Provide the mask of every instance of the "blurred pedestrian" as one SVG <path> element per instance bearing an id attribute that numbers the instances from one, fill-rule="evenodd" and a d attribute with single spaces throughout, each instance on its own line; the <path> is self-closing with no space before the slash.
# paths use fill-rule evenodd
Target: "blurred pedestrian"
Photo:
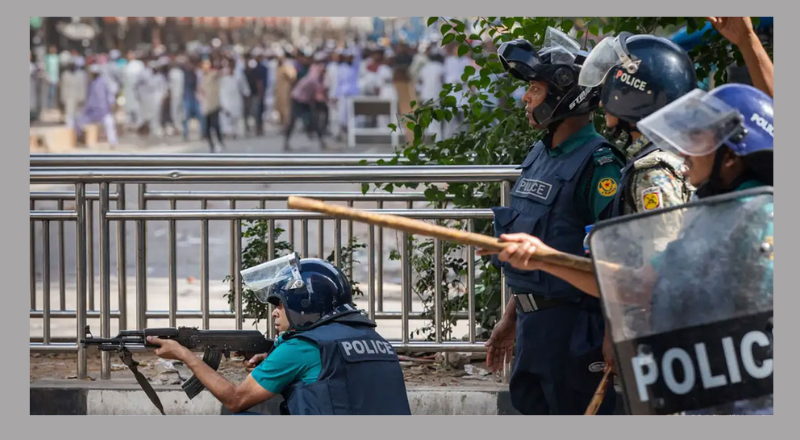
<path id="1" fill-rule="evenodd" d="M 240 121 L 242 121 L 245 99 L 251 97 L 251 92 L 250 87 L 244 75 L 237 72 L 232 68 L 231 64 L 223 65 L 220 81 L 220 103 L 221 107 L 220 122 L 220 126 L 223 134 L 235 138 L 240 134 Z"/>
<path id="2" fill-rule="evenodd" d="M 199 123 L 201 136 L 204 137 L 206 132 L 204 116 L 200 109 L 200 105 L 198 97 L 199 91 L 199 78 L 197 66 L 194 59 L 186 59 L 183 65 L 184 80 L 183 95 L 183 108 L 184 112 L 183 121 L 183 137 L 184 141 L 188 141 L 188 122 L 192 119 L 197 119 Z"/>
<path id="3" fill-rule="evenodd" d="M 306 122 L 306 126 L 315 131 L 318 136 L 322 150 L 327 148 L 324 138 L 323 128 L 320 125 L 317 103 L 326 101 L 326 96 L 323 81 L 324 70 L 325 68 L 323 64 L 313 64 L 310 68 L 308 74 L 301 80 L 297 84 L 292 93 L 292 102 L 291 117 L 284 133 L 284 150 L 291 150 L 289 142 L 295 123 L 298 118 L 303 118 Z"/>
<path id="4" fill-rule="evenodd" d="M 206 135 L 208 140 L 211 152 L 219 151 L 213 142 L 212 131 L 216 132 L 221 150 L 225 148 L 220 127 L 220 113 L 221 109 L 220 100 L 220 78 L 218 66 L 214 66 L 210 60 L 206 59 L 202 61 L 202 77 L 200 83 L 200 89 L 201 107 L 205 120 Z"/>
<path id="5" fill-rule="evenodd" d="M 268 78 L 268 69 L 264 59 L 263 54 L 259 51 L 257 53 L 255 58 L 257 62 L 255 69 L 255 73 L 258 79 L 260 85 L 255 94 L 256 98 L 255 104 L 256 129 L 256 133 L 259 137 L 264 135 L 264 125 L 263 127 L 266 98 L 266 90 Z"/>
<path id="6" fill-rule="evenodd" d="M 168 86 L 165 75 L 159 70 L 161 66 L 157 60 L 151 58 L 145 68 L 140 74 L 136 87 L 136 91 L 141 108 L 140 112 L 141 118 L 139 130 L 147 129 L 150 137 L 160 137 L 162 134 L 162 124 L 161 117 L 162 105 L 167 93 Z"/>
<path id="7" fill-rule="evenodd" d="M 55 46 L 50 46 L 48 54 L 45 59 L 45 65 L 48 84 L 46 107 L 52 109 L 56 107 L 57 101 L 58 87 L 60 76 L 59 56 Z"/>
<path id="8" fill-rule="evenodd" d="M 80 136 L 85 126 L 94 123 L 103 123 L 107 139 L 110 145 L 114 146 L 118 144 L 117 136 L 113 112 L 115 101 L 115 94 L 109 78 L 102 74 L 102 69 L 100 65 L 95 64 L 90 67 L 90 75 L 91 81 L 86 102 L 80 117 L 77 121 L 76 126 L 77 134 Z"/>
<path id="9" fill-rule="evenodd" d="M 60 85 L 61 86 L 60 95 L 61 101 L 64 107 L 64 120 L 68 128 L 74 128 L 81 105 L 85 102 L 86 94 L 85 83 L 74 61 L 70 61 L 65 72 L 62 75 Z"/>
<path id="10" fill-rule="evenodd" d="M 340 59 L 340 63 L 337 70 L 337 75 L 338 83 L 336 91 L 340 130 L 337 136 L 337 140 L 341 141 L 343 137 L 347 132 L 348 118 L 348 101 L 350 97 L 357 96 L 360 92 L 358 83 L 361 60 L 362 56 L 360 47 L 355 47 L 350 50 L 344 51 Z"/>
<path id="11" fill-rule="evenodd" d="M 297 77 L 297 72 L 290 59 L 286 58 L 285 53 L 280 53 L 278 57 L 280 65 L 276 79 L 275 94 L 275 107 L 279 114 L 281 128 L 284 130 L 288 124 L 291 117 L 291 96 L 293 87 Z"/>
<path id="12" fill-rule="evenodd" d="M 172 60 L 168 75 L 169 95 L 171 120 L 173 129 L 177 132 L 184 119 L 184 90 L 185 86 L 184 81 L 184 71 L 181 66 L 184 57 L 180 56 Z"/>
<path id="13" fill-rule="evenodd" d="M 136 58 L 134 51 L 129 51 L 127 55 L 127 62 L 123 69 L 123 91 L 125 111 L 128 125 L 132 128 L 139 128 L 141 121 L 141 106 L 139 101 L 139 97 L 136 91 L 137 83 L 141 74 L 145 67 L 143 62 Z"/>

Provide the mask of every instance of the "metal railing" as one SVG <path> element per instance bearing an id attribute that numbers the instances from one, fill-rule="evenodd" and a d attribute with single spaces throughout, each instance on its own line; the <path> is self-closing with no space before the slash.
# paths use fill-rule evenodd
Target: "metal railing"
<path id="1" fill-rule="evenodd" d="M 341 267 L 341 221 L 317 214 L 283 209 L 265 209 L 265 201 L 285 200 L 289 195 L 302 195 L 330 201 L 343 201 L 349 204 L 369 202 L 376 204 L 376 211 L 426 220 L 467 219 L 468 228 L 473 229 L 475 220 L 493 218 L 490 210 L 414 209 L 414 202 L 425 201 L 424 195 L 416 192 L 393 193 L 249 191 L 154 191 L 147 188 L 150 182 L 278 183 L 303 182 L 359 183 L 444 182 L 494 181 L 503 183 L 502 202 L 507 204 L 510 182 L 518 177 L 520 171 L 511 166 L 432 166 L 354 167 L 346 166 L 253 168 L 251 163 L 236 169 L 219 167 L 158 169 L 151 167 L 112 169 L 79 167 L 65 169 L 60 161 L 51 168 L 33 168 L 33 155 L 30 183 L 71 183 L 76 191 L 31 192 L 31 319 L 43 319 L 43 337 L 31 339 L 31 351 L 78 351 L 78 377 L 86 378 L 86 354 L 81 344 L 50 338 L 51 319 L 76 319 L 77 334 L 82 336 L 87 318 L 100 318 L 100 337 L 110 337 L 110 319 L 118 319 L 119 329 L 127 329 L 127 306 L 125 224 L 134 221 L 136 272 L 136 329 L 146 328 L 148 319 L 167 319 L 172 327 L 181 319 L 201 319 L 203 328 L 209 328 L 211 319 L 235 319 L 237 329 L 241 329 L 243 320 L 242 285 L 238 274 L 242 264 L 242 221 L 259 219 L 268 221 L 268 255 L 274 254 L 276 221 L 288 221 L 291 246 L 304 257 L 309 256 L 308 221 L 319 221 L 318 255 L 324 259 L 324 221 L 334 222 L 334 263 Z M 385 311 L 383 305 L 383 229 L 378 227 L 377 246 L 375 227 L 369 225 L 367 242 L 367 314 L 374 320 L 401 320 L 402 338 L 392 342 L 399 351 L 484 351 L 483 345 L 475 341 L 475 258 L 469 258 L 467 280 L 468 310 L 455 315 L 469 320 L 468 343 L 442 341 L 441 283 L 437 282 L 434 303 L 435 342 L 409 341 L 409 320 L 430 319 L 412 310 L 412 282 L 408 235 L 404 232 L 400 241 L 401 269 L 401 311 Z M 177 221 L 199 221 L 201 225 L 200 252 L 200 310 L 178 310 L 176 228 Z M 209 309 L 209 220 L 231 222 L 231 268 L 234 311 Z M 151 221 L 168 221 L 169 310 L 148 310 L 147 305 L 147 224 Z M 65 309 L 64 222 L 76 222 L 76 309 Z M 60 310 L 52 310 L 50 290 L 50 229 L 52 221 L 58 224 Z M 35 222 L 42 223 L 43 289 L 43 307 L 37 310 L 35 263 Z M 116 222 L 118 310 L 111 310 L 111 222 Z M 96 201 L 99 238 L 99 310 L 95 310 L 93 236 L 94 205 Z M 127 184 L 137 184 L 137 210 L 126 209 L 125 190 Z M 200 201 L 200 210 L 177 210 L 177 201 Z M 148 201 L 168 201 L 170 210 L 147 210 Z M 100 378 L 110 378 L 110 358 L 103 354 Z M 38 201 L 56 201 L 57 210 L 35 210 Z M 237 209 L 236 201 L 258 201 L 259 209 Z M 442 262 L 441 242 L 435 240 L 437 274 L 441 272 Z M 230 209 L 207 209 L 209 201 L 228 201 Z M 301 244 L 296 247 L 294 222 L 301 222 Z M 384 209 L 387 202 L 404 202 L 407 209 Z M 66 201 L 74 201 L 75 211 L 63 210 Z M 97 184 L 98 192 L 86 192 L 88 184 Z M 353 236 L 352 222 L 348 222 L 348 244 Z M 268 332 L 274 337 L 274 328 L 268 315 Z M 474 255 L 474 249 L 468 248 L 468 255 Z M 109 189 L 113 183 L 116 190 L 113 194 Z M 503 298 L 508 298 L 503 284 Z M 180 160 L 191 161 L 193 156 Z"/>
<path id="2" fill-rule="evenodd" d="M 370 163 L 375 163 L 379 160 L 392 160 L 394 154 L 375 154 L 371 155 L 359 154 L 221 154 L 130 154 L 123 155 L 114 154 L 30 154 L 30 168 L 47 167 L 76 167 L 80 168 L 119 167 L 231 167 L 243 166 L 250 167 L 299 166 L 333 166 L 358 165 L 363 161 Z"/>

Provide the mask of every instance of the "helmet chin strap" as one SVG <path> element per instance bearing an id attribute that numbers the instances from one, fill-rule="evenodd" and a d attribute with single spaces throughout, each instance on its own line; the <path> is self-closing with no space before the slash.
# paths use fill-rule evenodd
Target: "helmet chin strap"
<path id="1" fill-rule="evenodd" d="M 708 179 L 699 186 L 696 191 L 698 198 L 702 198 L 725 194 L 731 192 L 742 183 L 752 177 L 750 173 L 746 171 L 735 178 L 730 184 L 726 185 L 722 182 L 720 175 L 721 165 L 728 147 L 721 147 L 716 150 L 712 171 Z"/>
<path id="2" fill-rule="evenodd" d="M 630 132 L 634 129 L 629 122 L 619 119 L 616 125 L 611 130 L 607 129 L 608 136 L 615 139 L 619 139 L 624 132 L 625 136 L 625 143 L 623 144 L 623 148 L 626 148 L 632 144 L 633 139 Z"/>

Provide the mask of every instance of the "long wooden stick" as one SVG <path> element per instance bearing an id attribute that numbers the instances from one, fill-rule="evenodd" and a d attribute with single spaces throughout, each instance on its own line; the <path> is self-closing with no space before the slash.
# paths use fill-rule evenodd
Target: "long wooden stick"
<path id="1" fill-rule="evenodd" d="M 597 388 L 595 393 L 586 410 L 584 415 L 596 415 L 604 399 L 609 385 L 609 381 L 611 370 L 610 368 L 606 368 L 603 376 Z"/>
<path id="2" fill-rule="evenodd" d="M 326 214 L 336 218 L 353 220 L 381 227 L 400 230 L 408 233 L 431 237 L 493 251 L 501 251 L 511 243 L 499 241 L 497 238 L 440 226 L 413 219 L 392 215 L 373 213 L 337 205 L 328 204 L 317 200 L 294 196 L 289 196 L 288 201 L 289 208 Z M 590 259 L 557 251 L 546 251 L 537 249 L 532 258 L 545 262 L 575 269 L 590 273 L 595 272 Z"/>

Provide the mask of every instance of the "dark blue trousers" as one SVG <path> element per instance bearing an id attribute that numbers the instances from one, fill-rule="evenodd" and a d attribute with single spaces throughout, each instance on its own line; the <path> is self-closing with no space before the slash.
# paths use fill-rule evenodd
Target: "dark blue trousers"
<path id="1" fill-rule="evenodd" d="M 576 304 L 565 304 L 525 314 L 517 308 L 517 340 L 515 358 L 510 384 L 511 403 L 518 412 L 528 415 L 583 415 L 603 375 L 603 360 L 602 349 L 604 322 L 600 309 L 588 310 Z M 598 414 L 613 414 L 616 396 L 614 388 L 610 385 Z"/>

